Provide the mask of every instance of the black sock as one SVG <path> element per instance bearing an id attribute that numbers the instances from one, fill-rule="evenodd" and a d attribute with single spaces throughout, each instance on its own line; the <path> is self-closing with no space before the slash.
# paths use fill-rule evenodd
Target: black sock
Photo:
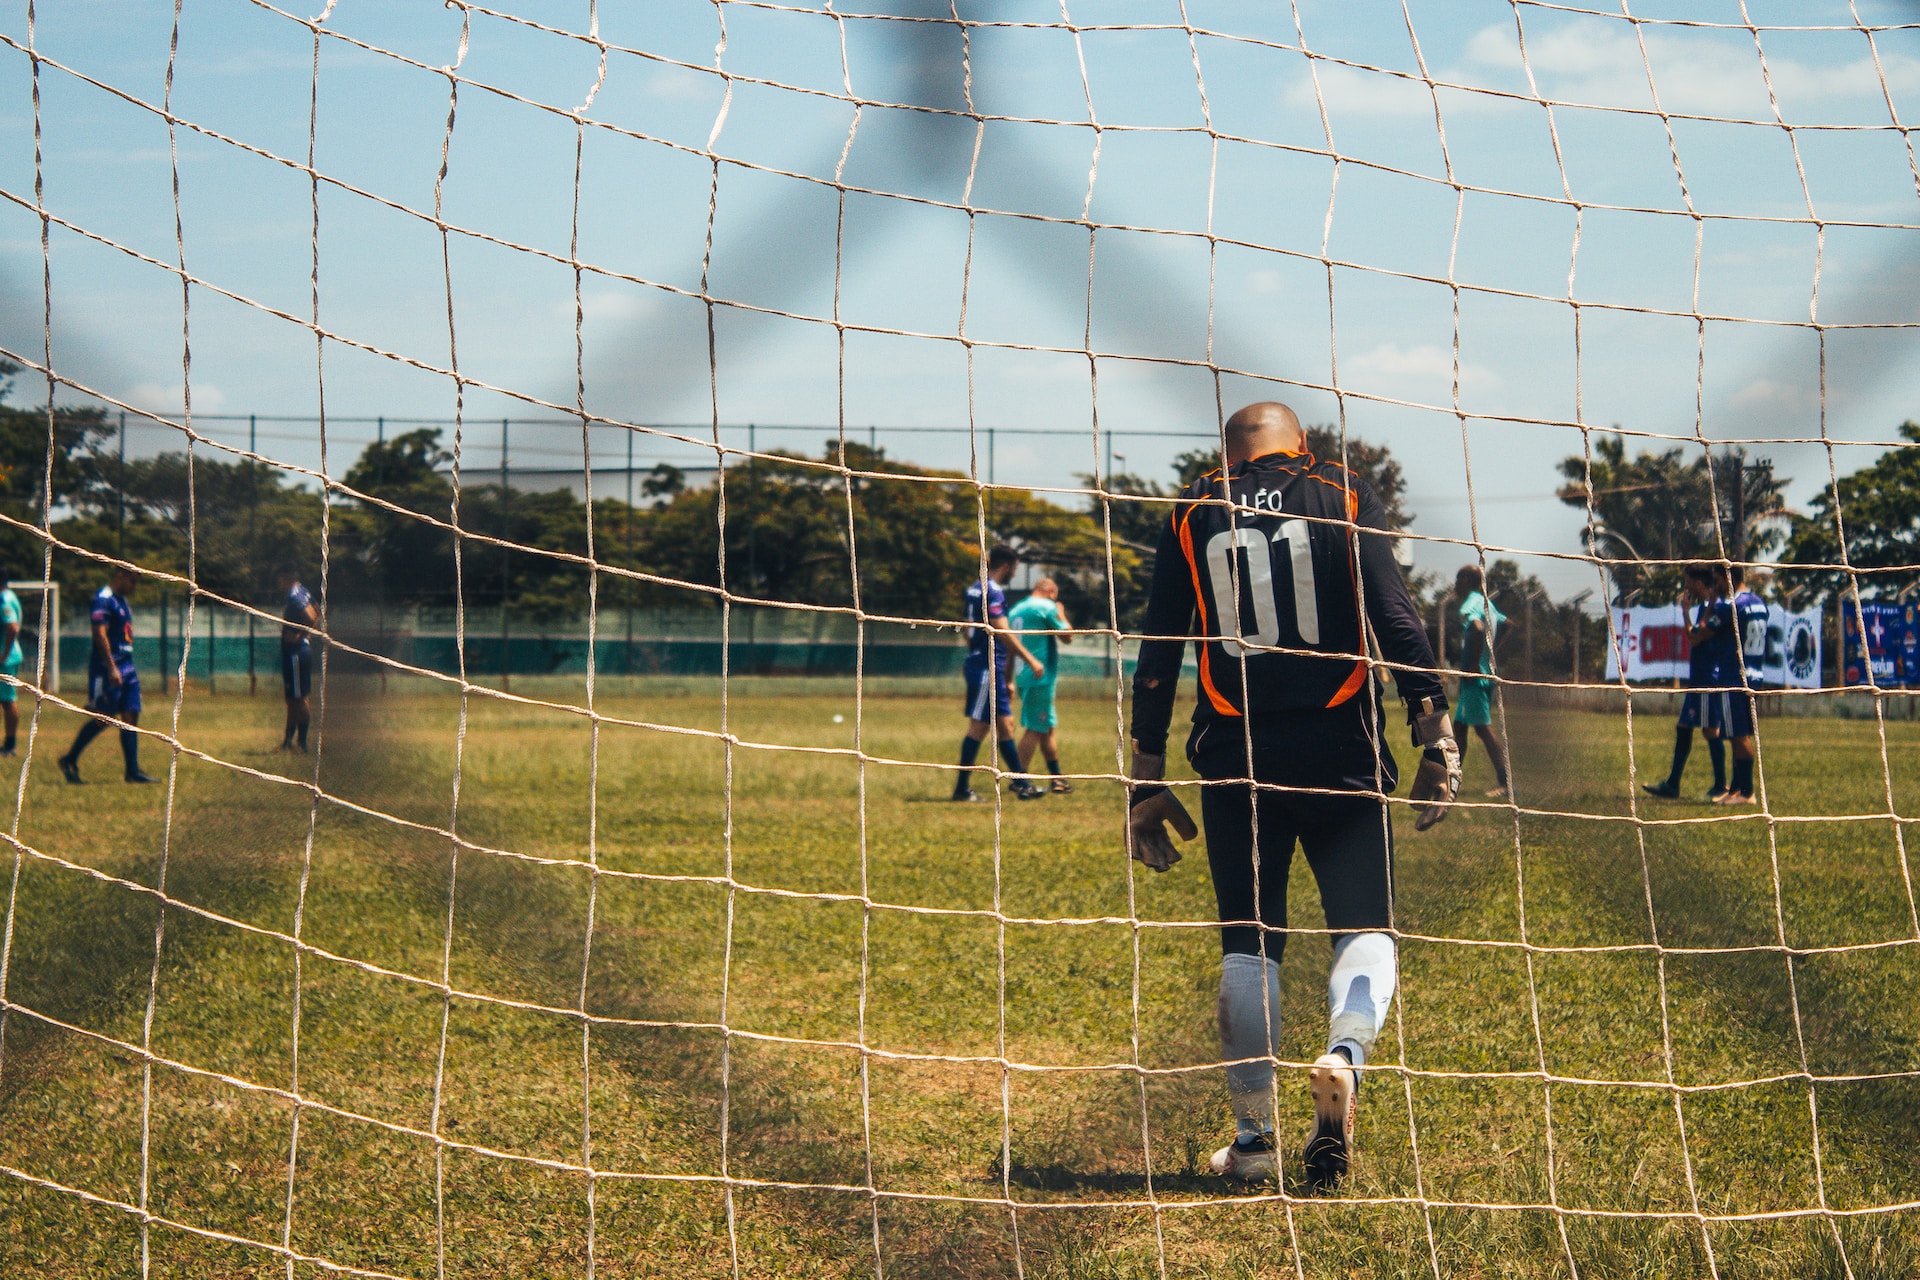
<path id="1" fill-rule="evenodd" d="M 954 790 L 954 795 L 961 795 L 969 790 L 970 771 L 977 758 L 981 743 L 979 739 L 969 736 L 963 738 L 960 753 L 960 766 Z"/>
<path id="2" fill-rule="evenodd" d="M 1017 749 L 1011 739 L 1000 739 L 998 743 L 999 753 L 1009 772 L 1017 774 L 1024 772 L 1020 763 Z"/>
<path id="3" fill-rule="evenodd" d="M 303 720 L 297 727 L 297 736 L 299 746 L 303 749 L 307 748 L 308 731 L 309 723 Z"/>
<path id="4" fill-rule="evenodd" d="M 1709 737 L 1707 741 L 1714 777 L 1714 791 L 1724 791 L 1727 786 L 1726 751 L 1724 739 L 1720 737 Z"/>
<path id="5" fill-rule="evenodd" d="M 1061 767 L 1057 757 L 1049 756 L 1046 759 L 1046 765 L 1050 774 L 1057 776 L 1061 774 Z"/>
<path id="6" fill-rule="evenodd" d="M 1755 763 L 1751 758 L 1743 759 L 1736 757 L 1733 762 L 1732 783 L 1732 790 L 1743 795 L 1752 795 L 1754 791 L 1753 768 Z"/>
<path id="7" fill-rule="evenodd" d="M 3 742 L 0 742 L 0 750 L 9 751 L 14 750 L 16 746 L 16 737 L 15 733 L 7 733 Z"/>
<path id="8" fill-rule="evenodd" d="M 123 728 L 119 731 L 120 743 L 125 763 L 126 775 L 132 776 L 140 772 L 138 757 L 139 736 L 132 728 Z"/>
<path id="9" fill-rule="evenodd" d="M 68 760 L 77 761 L 87 746 L 105 730 L 106 726 L 104 722 L 97 720 L 88 720 L 80 729 L 72 746 L 66 756 Z"/>
<path id="10" fill-rule="evenodd" d="M 1685 725 L 1677 727 L 1671 772 L 1667 781 L 1669 787 L 1677 789 L 1692 747 L 1693 729 Z"/>

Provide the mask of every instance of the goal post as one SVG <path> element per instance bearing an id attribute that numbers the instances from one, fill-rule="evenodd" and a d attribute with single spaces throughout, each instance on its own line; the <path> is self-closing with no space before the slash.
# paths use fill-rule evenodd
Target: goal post
<path id="1" fill-rule="evenodd" d="M 1920 926 L 1915 854 L 1920 694 L 1920 564 L 1895 510 L 1920 455 L 1920 411 L 1920 167 L 1920 24 L 1888 0 L 1671 17 L 1652 4 L 908 4 L 771 0 L 373 5 L 180 0 L 145 6 L 0 5 L 0 423 L 0 515 L 18 541 L 22 696 L 60 713 L 0 749 L 0 792 L 14 796 L 0 871 L 0 1275 L 254 1270 L 342 1274 L 1073 1275 L 1920 1275 Z M 1203 823 L 1175 867 L 1129 858 L 1136 801 L 1171 792 Z M 1451 698 L 1461 790 L 1444 825 L 1411 807 L 1441 761 L 1435 684 Z M 1868 689 L 1818 685 L 1821 609 L 1845 615 Z M 61 572 L 78 580 L 75 667 L 139 656 L 63 704 Z M 222 655 L 258 641 L 270 698 L 211 698 Z M 1772 680 L 1759 602 L 1812 631 Z M 996 673 L 1001 608 L 1039 656 Z M 1276 1182 L 1227 1183 L 1278 1147 Z"/>

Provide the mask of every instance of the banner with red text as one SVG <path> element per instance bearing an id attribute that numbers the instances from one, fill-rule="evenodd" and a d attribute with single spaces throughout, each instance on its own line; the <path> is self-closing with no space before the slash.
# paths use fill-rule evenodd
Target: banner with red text
<path id="1" fill-rule="evenodd" d="M 1612 610 L 1612 633 L 1617 642 L 1609 646 L 1606 679 L 1619 680 L 1623 665 L 1628 681 L 1686 680 L 1691 646 L 1687 640 L 1691 611 L 1678 604 L 1632 606 Z M 1823 627 L 1820 607 L 1793 613 L 1774 605 L 1769 617 L 1764 687 L 1816 688 L 1821 686 Z"/>

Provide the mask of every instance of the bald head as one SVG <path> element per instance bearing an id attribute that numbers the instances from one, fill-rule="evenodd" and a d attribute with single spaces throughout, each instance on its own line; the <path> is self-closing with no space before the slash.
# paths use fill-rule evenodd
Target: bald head
<path id="1" fill-rule="evenodd" d="M 1286 404 L 1268 401 L 1255 403 L 1241 408 L 1226 421 L 1224 433 L 1227 462 L 1232 464 L 1274 453 L 1300 453 L 1306 450 L 1305 434 L 1296 415 Z"/>

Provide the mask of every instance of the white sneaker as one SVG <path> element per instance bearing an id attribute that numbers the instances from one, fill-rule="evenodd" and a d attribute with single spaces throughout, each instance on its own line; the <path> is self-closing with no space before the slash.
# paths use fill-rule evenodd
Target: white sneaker
<path id="1" fill-rule="evenodd" d="M 1239 1139 L 1215 1152 L 1208 1165 L 1214 1174 L 1247 1183 L 1278 1181 L 1278 1171 L 1276 1142 L 1272 1133 L 1268 1132 L 1249 1139 Z"/>
<path id="2" fill-rule="evenodd" d="M 1309 1190 L 1314 1193 L 1328 1192 L 1335 1188 L 1348 1170 L 1357 1102 L 1357 1073 L 1343 1055 L 1330 1052 L 1321 1056 L 1311 1067 L 1309 1079 L 1314 1106 L 1314 1121 L 1304 1149 L 1304 1160 Z"/>

